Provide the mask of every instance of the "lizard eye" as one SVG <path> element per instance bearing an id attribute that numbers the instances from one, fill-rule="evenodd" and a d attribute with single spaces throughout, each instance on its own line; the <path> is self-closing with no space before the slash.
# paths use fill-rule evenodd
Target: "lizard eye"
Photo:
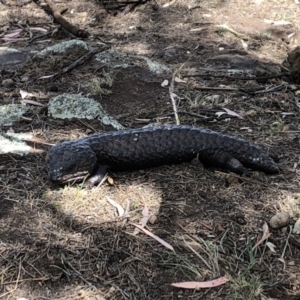
<path id="1" fill-rule="evenodd" d="M 74 165 L 72 165 L 68 167 L 66 171 L 68 172 L 72 172 L 76 170 L 76 166 Z"/>

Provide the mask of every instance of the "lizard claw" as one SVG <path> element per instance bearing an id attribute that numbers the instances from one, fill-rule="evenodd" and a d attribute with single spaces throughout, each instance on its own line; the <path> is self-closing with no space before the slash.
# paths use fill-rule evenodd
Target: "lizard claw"
<path id="1" fill-rule="evenodd" d="M 243 177 L 247 177 L 251 176 L 252 172 L 253 173 L 251 169 L 245 168 L 242 175 Z"/>

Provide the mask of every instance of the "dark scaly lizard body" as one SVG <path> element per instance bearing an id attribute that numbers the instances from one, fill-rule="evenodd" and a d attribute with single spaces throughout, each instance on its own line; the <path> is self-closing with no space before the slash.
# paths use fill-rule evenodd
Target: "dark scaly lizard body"
<path id="1" fill-rule="evenodd" d="M 261 149 L 252 143 L 237 137 L 212 131 L 207 129 L 181 125 L 149 127 L 138 129 L 132 129 L 93 135 L 77 140 L 63 142 L 56 145 L 49 150 L 46 161 L 48 176 L 54 182 L 62 183 L 79 181 L 92 174 L 100 167 L 102 173 L 108 168 L 112 170 L 122 170 L 137 169 L 192 160 L 196 156 L 205 165 L 219 167 L 240 174 L 247 173 L 248 169 L 260 170 L 270 174 L 275 174 L 279 172 L 277 164 Z"/>

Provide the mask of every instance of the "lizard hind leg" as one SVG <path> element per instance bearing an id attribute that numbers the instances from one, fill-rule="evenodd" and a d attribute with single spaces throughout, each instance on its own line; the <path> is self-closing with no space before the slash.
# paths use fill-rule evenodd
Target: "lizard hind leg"
<path id="1" fill-rule="evenodd" d="M 224 170 L 227 170 L 236 173 L 236 174 L 249 176 L 251 174 L 251 170 L 244 167 L 244 166 L 239 160 L 235 158 L 229 153 L 216 149 L 218 150 L 211 151 L 209 154 L 206 150 L 206 152 L 199 153 L 199 158 L 200 160 L 205 166 L 210 167 L 218 167 Z"/>

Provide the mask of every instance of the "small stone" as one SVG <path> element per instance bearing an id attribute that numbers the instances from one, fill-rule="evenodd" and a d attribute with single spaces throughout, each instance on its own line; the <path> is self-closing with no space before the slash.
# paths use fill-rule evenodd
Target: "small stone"
<path id="1" fill-rule="evenodd" d="M 157 218 L 157 216 L 156 215 L 152 215 L 149 219 L 149 221 L 152 225 L 153 224 L 156 222 Z"/>
<path id="2" fill-rule="evenodd" d="M 112 177 L 108 176 L 107 179 L 108 184 L 111 186 L 115 185 L 114 184 L 114 179 Z"/>
<path id="3" fill-rule="evenodd" d="M 112 293 L 116 290 L 116 288 L 112 286 L 111 288 L 110 286 L 109 292 Z"/>
<path id="4" fill-rule="evenodd" d="M 235 176 L 229 175 L 227 178 L 227 182 L 229 186 L 232 185 L 240 184 L 239 183 L 239 178 Z"/>
<path id="5" fill-rule="evenodd" d="M 21 82 L 25 82 L 29 81 L 29 77 L 25 76 L 24 76 L 22 77 L 21 78 Z"/>
<path id="6" fill-rule="evenodd" d="M 89 135 L 95 132 L 93 131 L 95 130 L 88 129 L 84 132 L 88 135 Z"/>
<path id="7" fill-rule="evenodd" d="M 11 79 L 6 79 L 2 81 L 2 86 L 6 87 L 10 87 L 14 85 L 14 81 Z"/>
<path id="8" fill-rule="evenodd" d="M 281 212 L 279 213 L 278 213 L 271 218 L 269 223 L 271 228 L 276 229 L 278 229 L 284 227 L 288 225 L 290 220 L 290 216 L 289 213 L 285 212 Z"/>

